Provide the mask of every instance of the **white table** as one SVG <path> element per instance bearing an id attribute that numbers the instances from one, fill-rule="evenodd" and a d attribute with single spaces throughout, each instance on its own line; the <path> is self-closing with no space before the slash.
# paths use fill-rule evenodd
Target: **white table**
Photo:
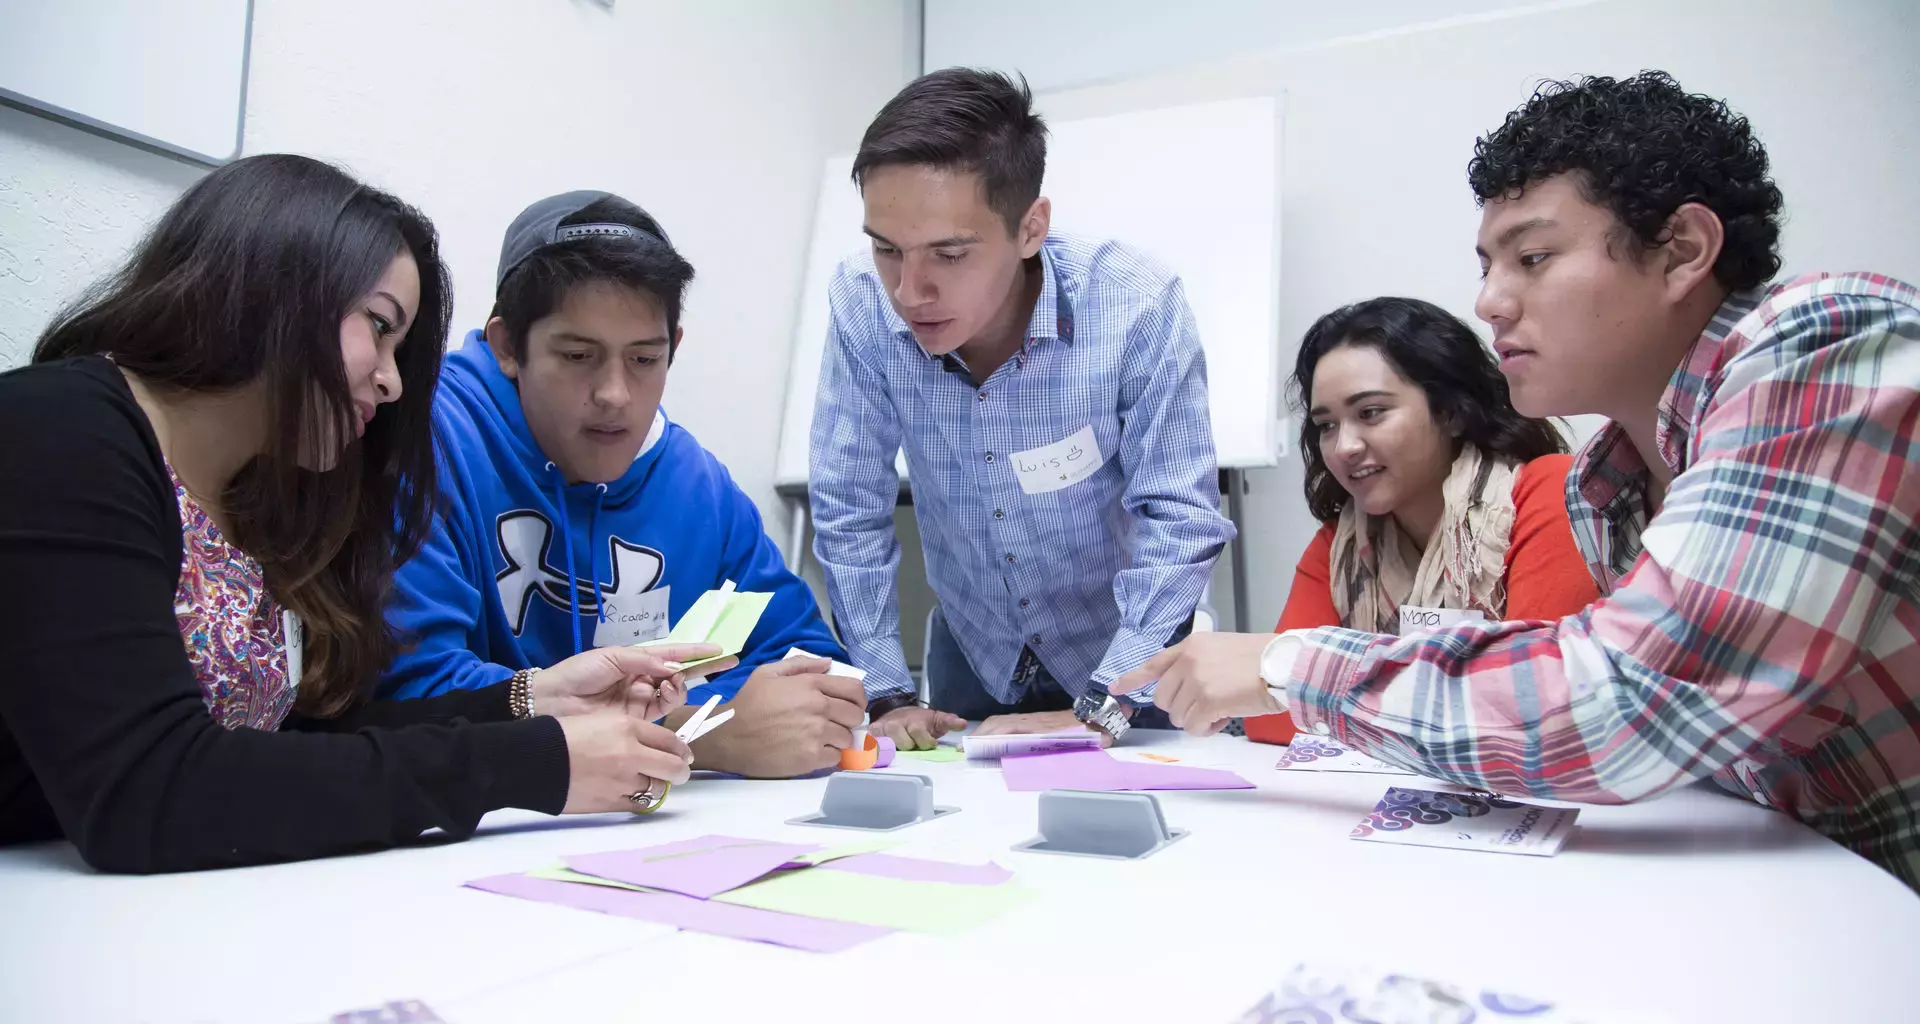
<path id="1" fill-rule="evenodd" d="M 834 844 L 867 834 L 782 824 L 816 806 L 825 781 L 706 780 L 679 788 L 657 815 L 550 819 L 512 812 L 489 816 L 475 840 L 283 866 L 150 878 L 95 876 L 65 843 L 0 850 L 0 1021 L 304 1022 L 398 998 L 421 998 L 453 1024 L 541 1021 L 860 1021 L 1101 1020 L 1182 1024 L 1232 1020 L 1297 960 L 1352 962 L 1567 1001 L 1627 1022 L 1920 1021 L 1914 942 L 1920 935 L 1920 897 L 1877 868 L 1781 815 L 1699 786 L 1640 807 L 1586 807 L 1567 850 L 1552 858 L 1500 856 L 1349 841 L 1348 832 L 1395 777 L 1273 771 L 1278 747 L 1137 731 L 1126 746 L 1180 756 L 1186 764 L 1235 767 L 1258 790 L 1158 794 L 1170 824 L 1193 834 L 1140 863 L 1011 852 L 1036 832 L 1036 794 L 1007 792 L 997 769 L 903 759 L 895 768 L 933 776 L 937 800 L 963 812 L 893 833 L 903 854 L 1006 865 L 1041 897 L 986 926 L 951 937 L 901 933 L 831 956 L 695 934 L 460 888 L 466 879 L 539 866 L 565 854 L 636 847 L 712 833 Z"/>

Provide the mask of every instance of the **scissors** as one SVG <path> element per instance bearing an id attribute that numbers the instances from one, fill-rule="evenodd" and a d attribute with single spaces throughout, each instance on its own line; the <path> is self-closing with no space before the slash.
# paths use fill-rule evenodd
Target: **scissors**
<path id="1" fill-rule="evenodd" d="M 733 708 L 709 719 L 708 717 L 721 700 L 719 694 L 711 695 L 703 705 L 676 733 L 677 737 L 689 744 L 709 733 L 732 718 L 736 712 Z"/>
<path id="2" fill-rule="evenodd" d="M 710 697 L 699 710 L 684 723 L 676 733 L 677 738 L 689 744 L 712 731 L 732 718 L 737 709 L 729 709 L 717 715 L 709 717 L 722 698 L 717 694 Z M 633 814 L 650 814 L 662 805 L 670 789 L 670 784 L 660 780 L 651 780 L 647 788 L 630 795 L 629 799 L 633 806 Z M 654 792 L 656 782 L 660 788 L 657 797 Z"/>

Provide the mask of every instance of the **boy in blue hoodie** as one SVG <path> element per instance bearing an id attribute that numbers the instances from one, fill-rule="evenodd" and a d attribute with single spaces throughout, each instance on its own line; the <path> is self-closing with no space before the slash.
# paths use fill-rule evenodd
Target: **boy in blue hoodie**
<path id="1" fill-rule="evenodd" d="M 676 727 L 713 693 L 738 712 L 728 725 L 693 744 L 697 765 L 761 778 L 800 775 L 836 763 L 864 712 L 865 691 L 858 681 L 826 674 L 830 658 L 846 659 L 804 582 L 787 571 L 756 510 L 719 461 L 659 408 L 669 366 L 681 337 L 680 310 L 693 270 L 645 211 L 607 192 L 573 192 L 540 200 L 516 218 L 503 243 L 493 316 L 444 363 L 432 416 L 441 451 L 439 528 L 398 575 L 387 617 L 407 646 L 380 684 L 383 697 L 414 698 L 495 684 L 521 668 L 549 666 L 587 648 L 639 643 L 664 636 L 700 595 L 732 579 L 740 590 L 774 595 L 734 669 L 697 686 L 667 724 Z M 821 657 L 782 660 L 795 647 Z"/>

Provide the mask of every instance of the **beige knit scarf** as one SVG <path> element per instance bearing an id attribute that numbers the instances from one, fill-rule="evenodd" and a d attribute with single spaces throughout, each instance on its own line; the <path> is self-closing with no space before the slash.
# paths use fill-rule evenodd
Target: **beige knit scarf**
<path id="1" fill-rule="evenodd" d="M 1348 628 L 1383 634 L 1398 634 L 1401 605 L 1481 611 L 1494 621 L 1505 617 L 1505 562 L 1515 518 L 1513 488 L 1519 465 L 1509 460 L 1488 455 L 1474 445 L 1464 445 L 1443 485 L 1445 508 L 1440 522 L 1417 564 L 1411 564 L 1397 524 L 1391 516 L 1371 517 L 1350 501 L 1336 524 L 1330 564 L 1332 595 L 1341 623 Z"/>

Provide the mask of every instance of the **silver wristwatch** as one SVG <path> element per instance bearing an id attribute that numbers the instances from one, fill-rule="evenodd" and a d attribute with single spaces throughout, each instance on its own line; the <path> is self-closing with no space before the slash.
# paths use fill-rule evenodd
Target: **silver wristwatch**
<path id="1" fill-rule="evenodd" d="M 1130 728 L 1130 721 L 1123 703 L 1103 691 L 1089 689 L 1078 698 L 1073 707 L 1073 715 L 1082 723 L 1104 730 L 1117 742 Z"/>

